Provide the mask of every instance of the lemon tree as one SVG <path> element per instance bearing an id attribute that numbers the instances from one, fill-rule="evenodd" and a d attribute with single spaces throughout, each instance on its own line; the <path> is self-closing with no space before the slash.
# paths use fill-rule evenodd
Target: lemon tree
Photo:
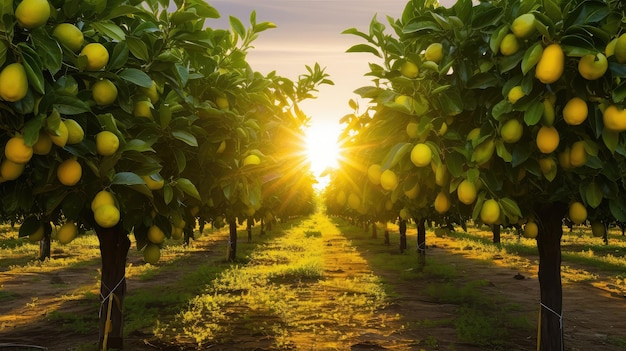
<path id="1" fill-rule="evenodd" d="M 347 171 L 337 175 L 331 184 L 334 195 L 371 187 L 366 176 L 367 164 L 379 163 L 382 170 L 393 169 L 398 178 L 398 187 L 392 192 L 383 192 L 379 201 L 391 200 L 394 209 L 402 216 L 433 219 L 439 222 L 473 220 L 478 223 L 497 225 L 527 224 L 526 235 L 536 237 L 540 259 L 541 317 L 538 350 L 561 350 L 563 345 L 561 324 L 562 298 L 560 274 L 560 242 L 564 217 L 581 224 L 588 220 L 597 227 L 625 219 L 623 170 L 625 166 L 624 127 L 626 88 L 624 5 L 621 1 L 483 1 L 477 4 L 462 0 L 450 8 L 438 7 L 435 1 L 410 1 L 399 19 L 389 19 L 388 24 L 393 35 L 385 35 L 384 26 L 374 18 L 367 33 L 353 28 L 345 31 L 367 41 L 349 48 L 348 52 L 367 52 L 378 56 L 367 75 L 375 78 L 374 85 L 357 88 L 356 92 L 370 103 L 366 112 L 344 119 L 354 159 L 346 162 Z M 441 44 L 442 52 L 437 63 L 425 56 L 432 43 Z M 418 74 L 413 78 L 402 73 L 403 64 L 409 61 L 418 66 Z M 420 186 L 420 195 L 413 200 L 399 191 L 411 189 L 416 181 Z M 412 152 L 419 145 L 426 145 L 431 151 L 430 165 L 426 152 Z M 344 206 L 343 212 L 350 214 L 352 210 Z"/>

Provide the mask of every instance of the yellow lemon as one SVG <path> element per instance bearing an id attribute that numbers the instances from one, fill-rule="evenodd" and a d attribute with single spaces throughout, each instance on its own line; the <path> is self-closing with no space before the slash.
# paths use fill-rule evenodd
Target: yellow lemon
<path id="1" fill-rule="evenodd" d="M 537 237 L 538 233 L 538 226 L 535 222 L 529 221 L 529 222 L 525 224 L 523 231 L 523 236 L 527 238 L 531 238 L 532 239 Z"/>
<path id="2" fill-rule="evenodd" d="M 75 120 L 71 119 L 68 119 L 63 122 L 66 126 L 68 131 L 68 135 L 67 144 L 76 144 L 81 142 L 84 138 L 84 131 L 80 125 Z"/>
<path id="3" fill-rule="evenodd" d="M 147 235 L 149 241 L 155 244 L 159 244 L 163 243 L 165 239 L 165 235 L 163 231 L 157 226 L 153 225 L 149 227 Z"/>
<path id="4" fill-rule="evenodd" d="M 432 151 L 429 146 L 423 143 L 417 143 L 413 148 L 410 155 L 410 158 L 413 164 L 418 167 L 425 167 L 431 164 L 432 156 Z"/>
<path id="5" fill-rule="evenodd" d="M 556 167 L 556 162 L 553 158 L 547 157 L 543 157 L 538 160 L 540 168 L 542 174 L 546 176 L 552 172 Z"/>
<path id="6" fill-rule="evenodd" d="M 87 64 L 84 70 L 91 71 L 98 71 L 105 67 L 109 60 L 109 54 L 106 48 L 102 44 L 98 43 L 88 43 L 81 51 L 80 56 L 87 56 Z"/>
<path id="7" fill-rule="evenodd" d="M 590 54 L 584 55 L 579 61 L 578 66 L 578 70 L 582 77 L 588 80 L 595 80 L 601 78 L 605 74 L 608 69 L 608 63 L 607 59 L 605 55 L 601 53 L 597 53 L 596 55 Z"/>
<path id="8" fill-rule="evenodd" d="M 606 231 L 605 224 L 600 221 L 595 221 L 591 223 L 591 231 L 593 236 L 596 237 L 602 237 L 605 235 Z"/>
<path id="9" fill-rule="evenodd" d="M 118 93 L 117 88 L 114 83 L 107 79 L 101 79 L 92 85 L 92 97 L 96 103 L 98 105 L 102 106 L 112 104 L 116 100 Z"/>
<path id="10" fill-rule="evenodd" d="M 563 110 L 563 117 L 565 121 L 568 125 L 579 125 L 584 122 L 587 118 L 588 114 L 588 107 L 586 102 L 582 99 L 578 97 L 574 97 L 567 102 Z"/>
<path id="11" fill-rule="evenodd" d="M 15 10 L 15 17 L 18 22 L 23 28 L 32 29 L 39 27 L 47 23 L 51 13 L 50 6 L 47 0 L 23 0 L 17 7 Z"/>
<path id="12" fill-rule="evenodd" d="M 419 134 L 418 128 L 418 124 L 414 122 L 409 122 L 406 126 L 405 130 L 409 138 L 417 138 Z"/>
<path id="13" fill-rule="evenodd" d="M 43 223 L 41 224 L 40 224 L 34 232 L 28 235 L 28 240 L 31 242 L 37 242 L 43 240 L 44 236 L 44 227 Z"/>
<path id="14" fill-rule="evenodd" d="M 82 46 L 84 42 L 84 36 L 80 29 L 74 25 L 69 23 L 62 23 L 57 25 L 53 31 L 52 36 L 56 38 L 59 42 L 74 52 L 78 51 Z"/>
<path id="15" fill-rule="evenodd" d="M 21 63 L 13 63 L 6 66 L 0 73 L 0 96 L 3 100 L 11 102 L 16 102 L 23 99 L 27 95 L 28 89 L 28 81 L 24 67 Z"/>
<path id="16" fill-rule="evenodd" d="M 472 154 L 472 159 L 476 164 L 481 165 L 486 165 L 492 158 L 493 154 L 495 150 L 495 142 L 492 138 L 484 141 L 479 145 L 475 148 Z"/>
<path id="17" fill-rule="evenodd" d="M 435 172 L 435 184 L 439 186 L 443 187 L 447 184 L 449 177 L 447 167 L 445 163 L 441 163 L 436 167 Z"/>
<path id="18" fill-rule="evenodd" d="M 554 123 L 556 115 L 554 105 L 554 101 L 550 98 L 545 98 L 543 101 L 543 107 L 542 120 L 544 124 L 548 126 L 552 126 Z M 549 95 L 552 96 L 554 95 Z"/>
<path id="19" fill-rule="evenodd" d="M 523 91 L 521 86 L 514 86 L 509 92 L 507 96 L 508 99 L 511 104 L 514 104 L 520 99 L 526 95 Z"/>
<path id="20" fill-rule="evenodd" d="M 18 178 L 23 172 L 26 164 L 20 163 L 15 163 L 5 158 L 0 164 L 0 176 L 3 180 L 8 181 L 14 180 Z"/>
<path id="21" fill-rule="evenodd" d="M 152 244 L 147 244 L 143 252 L 143 258 L 145 262 L 153 265 L 157 263 L 160 259 L 160 249 L 158 245 Z"/>
<path id="22" fill-rule="evenodd" d="M 483 223 L 490 225 L 497 223 L 499 221 L 500 213 L 500 207 L 497 201 L 493 199 L 489 199 L 484 201 L 480 211 L 480 217 Z"/>
<path id="23" fill-rule="evenodd" d="M 518 119 L 513 118 L 505 122 L 500 130 L 500 134 L 502 139 L 505 143 L 515 143 L 520 140 L 523 134 L 523 127 L 521 123 Z"/>
<path id="24" fill-rule="evenodd" d="M 358 209 L 361 205 L 361 201 L 360 197 L 356 194 L 354 193 L 350 193 L 350 194 L 348 197 L 348 206 L 354 210 L 358 210 Z"/>
<path id="25" fill-rule="evenodd" d="M 250 154 L 243 159 L 242 164 L 243 166 L 252 165 L 259 165 L 261 162 L 260 157 L 254 154 Z"/>
<path id="26" fill-rule="evenodd" d="M 22 164 L 27 163 L 31 159 L 33 154 L 33 150 L 31 146 L 26 145 L 23 136 L 14 136 L 8 140 L 5 146 L 5 155 L 6 159 L 14 163 Z"/>
<path id="27" fill-rule="evenodd" d="M 67 244 L 74 240 L 77 235 L 78 231 L 76 224 L 72 221 L 68 221 L 62 225 L 57 232 L 57 238 L 60 244 Z"/>
<path id="28" fill-rule="evenodd" d="M 419 73 L 419 69 L 415 63 L 409 61 L 405 61 L 402 65 L 400 69 L 401 74 L 406 77 L 412 79 L 413 79 L 417 77 Z"/>
<path id="29" fill-rule="evenodd" d="M 407 198 L 412 200 L 413 199 L 417 198 L 420 192 L 420 187 L 418 182 L 416 182 L 414 186 L 411 188 L 405 191 L 404 192 L 404 193 Z"/>
<path id="30" fill-rule="evenodd" d="M 217 154 L 220 154 L 224 152 L 226 148 L 227 145 L 225 140 L 223 140 L 219 145 L 217 150 L 216 151 Z"/>
<path id="31" fill-rule="evenodd" d="M 626 131 L 626 110 L 622 110 L 618 109 L 616 105 L 610 105 L 604 110 L 603 115 L 603 121 L 604 127 L 611 131 L 618 132 Z"/>
<path id="32" fill-rule="evenodd" d="M 517 17 L 512 23 L 510 28 L 514 35 L 518 38 L 522 39 L 527 37 L 531 35 L 535 30 L 535 24 L 534 26 L 535 19 L 535 15 L 528 13 L 527 14 L 523 14 Z"/>
<path id="33" fill-rule="evenodd" d="M 560 152 L 558 156 L 559 165 L 564 169 L 567 170 L 572 168 L 572 166 L 570 160 L 570 154 L 571 150 L 568 146 L 564 151 Z"/>
<path id="34" fill-rule="evenodd" d="M 79 162 L 76 159 L 72 158 L 64 161 L 58 166 L 57 171 L 57 177 L 61 183 L 67 186 L 72 186 L 77 184 L 80 180 L 82 176 L 82 168 Z"/>
<path id="35" fill-rule="evenodd" d="M 106 205 L 110 205 L 115 206 L 116 204 L 114 195 L 110 192 L 105 190 L 102 190 L 95 195 L 91 203 L 91 208 L 94 213 L 100 207 Z"/>
<path id="36" fill-rule="evenodd" d="M 586 164 L 587 160 L 587 153 L 585 147 L 585 141 L 576 141 L 572 146 L 570 152 L 570 163 L 572 167 L 580 167 Z"/>
<path id="37" fill-rule="evenodd" d="M 467 141 L 471 141 L 476 139 L 480 137 L 480 128 L 474 128 L 467 134 L 466 139 Z"/>
<path id="38" fill-rule="evenodd" d="M 580 202 L 574 202 L 570 204 L 568 213 L 570 219 L 573 223 L 578 225 L 582 223 L 586 220 L 587 216 L 587 211 L 584 205 Z"/>
<path id="39" fill-rule="evenodd" d="M 386 169 L 388 170 L 383 171 L 380 178 L 380 184 L 383 189 L 388 191 L 392 191 L 396 189 L 398 185 L 398 178 L 396 174 L 392 170 Z"/>
<path id="40" fill-rule="evenodd" d="M 617 41 L 615 44 L 614 51 L 614 55 L 618 62 L 621 63 L 626 63 L 626 32 L 618 37 Z"/>
<path id="41" fill-rule="evenodd" d="M 404 220 L 408 220 L 410 217 L 409 212 L 406 208 L 402 208 L 399 212 L 399 217 Z"/>
<path id="42" fill-rule="evenodd" d="M 346 196 L 345 191 L 342 190 L 337 194 L 336 198 L 337 204 L 341 206 L 344 206 L 346 202 Z"/>
<path id="43" fill-rule="evenodd" d="M 619 38 L 615 38 L 612 40 L 606 45 L 605 50 L 605 55 L 607 58 L 614 55 L 615 47 Z"/>
<path id="44" fill-rule="evenodd" d="M 151 176 L 141 176 L 149 190 L 158 190 L 163 188 L 164 184 L 164 180 L 163 179 L 157 180 L 159 181 L 154 180 Z"/>
<path id="45" fill-rule="evenodd" d="M 154 104 L 159 101 L 159 94 L 156 83 L 157 82 L 153 81 L 150 87 L 149 88 L 141 87 L 140 90 L 146 97 L 148 97 L 151 103 Z"/>
<path id="46" fill-rule="evenodd" d="M 44 132 L 40 132 L 37 140 L 34 145 L 33 143 L 32 150 L 33 148 L 33 153 L 39 155 L 46 155 L 51 151 L 52 147 L 52 140 L 49 134 Z"/>
<path id="47" fill-rule="evenodd" d="M 143 100 L 139 100 L 141 101 L 137 101 L 134 105 L 133 112 L 133 116 L 137 117 L 153 119 L 154 118 L 151 110 L 153 106 L 152 105 L 149 101 Z"/>
<path id="48" fill-rule="evenodd" d="M 367 175 L 370 182 L 376 185 L 380 184 L 381 180 L 381 174 L 382 174 L 381 170 L 381 166 L 378 164 L 373 164 L 368 167 Z"/>
<path id="49" fill-rule="evenodd" d="M 426 48 L 424 56 L 426 61 L 432 61 L 436 63 L 439 63 L 443 57 L 443 47 L 441 43 L 432 43 Z"/>
<path id="50" fill-rule="evenodd" d="M 501 42 L 500 46 L 500 50 L 501 54 L 505 56 L 509 56 L 514 54 L 518 52 L 520 48 L 520 43 L 518 39 L 513 33 L 510 33 L 506 35 L 505 36 Z"/>
<path id="51" fill-rule="evenodd" d="M 49 134 L 51 139 L 54 144 L 58 146 L 64 148 L 67 143 L 69 136 L 69 132 L 67 127 L 63 120 L 59 124 L 58 129 L 52 133 Z"/>
<path id="52" fill-rule="evenodd" d="M 183 228 L 173 226 L 171 232 L 171 238 L 174 240 L 180 240 L 183 236 Z"/>
<path id="53" fill-rule="evenodd" d="M 435 197 L 434 207 L 437 212 L 441 214 L 445 213 L 449 210 L 451 205 L 448 194 L 446 194 L 446 193 L 442 191 L 437 194 L 436 199 Z"/>
<path id="54" fill-rule="evenodd" d="M 549 45 L 545 48 L 539 61 L 536 66 L 535 77 L 541 82 L 545 84 L 550 84 L 556 82 L 561 76 L 563 72 L 565 60 L 564 53 L 560 45 L 555 43 Z"/>
<path id="55" fill-rule="evenodd" d="M 229 108 L 229 101 L 225 96 L 221 96 L 216 98 L 216 104 L 220 110 L 221 109 L 223 110 Z"/>
<path id="56" fill-rule="evenodd" d="M 554 127 L 542 126 L 537 134 L 536 141 L 537 146 L 541 152 L 547 154 L 553 152 L 558 147 L 560 140 L 558 131 Z"/>
<path id="57" fill-rule="evenodd" d="M 120 214 L 119 210 L 116 206 L 112 205 L 106 205 L 106 204 L 97 208 L 94 214 L 94 218 L 97 224 L 101 227 L 105 228 L 109 228 L 113 227 L 119 223 L 120 219 Z"/>
<path id="58" fill-rule="evenodd" d="M 103 156 L 110 156 L 116 153 L 119 148 L 119 138 L 113 133 L 109 131 L 101 131 L 96 136 L 96 149 L 97 153 Z"/>
<path id="59" fill-rule="evenodd" d="M 468 205 L 473 204 L 477 197 L 477 191 L 476 187 L 474 183 L 466 179 L 465 179 L 457 186 L 457 194 L 458 200 L 464 204 Z"/>

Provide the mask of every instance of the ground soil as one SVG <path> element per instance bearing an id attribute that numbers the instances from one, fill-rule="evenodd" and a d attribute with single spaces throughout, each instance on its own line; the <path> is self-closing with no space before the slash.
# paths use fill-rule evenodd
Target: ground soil
<path id="1" fill-rule="evenodd" d="M 459 341 L 454 327 L 449 324 L 421 328 L 415 327 L 426 320 L 433 321 L 455 319 L 457 306 L 437 303 L 423 292 L 415 282 L 400 280 L 397 272 L 373 270 L 367 263 L 368 258 L 380 252 L 400 254 L 397 249 L 397 234 L 393 233 L 390 247 L 382 244 L 379 249 L 358 252 L 362 260 L 355 260 L 341 252 L 351 247 L 346 238 L 337 233 L 323 233 L 328 243 L 324 257 L 324 279 L 348 279 L 357 274 L 372 272 L 393 286 L 394 294 L 385 308 L 381 309 L 367 324 L 335 331 L 349 336 L 341 346 L 324 339 L 330 336 L 293 333 L 290 350 L 454 350 L 459 351 L 494 350 L 498 347 L 477 346 Z M 0 350 L 27 350 L 8 346 L 12 344 L 41 346 L 51 350 L 78 350 L 77 345 L 94 344 L 97 338 L 97 329 L 79 332 L 62 328 L 49 319 L 49 311 L 89 315 L 98 314 L 98 261 L 80 267 L 44 273 L 13 274 L 5 267 L 0 267 L 0 291 L 12 296 L 0 305 Z M 626 340 L 625 318 L 626 314 L 626 298 L 610 289 L 611 284 L 602 284 L 603 275 L 599 272 L 599 279 L 593 283 L 564 283 L 563 302 L 565 350 L 572 351 L 594 350 L 617 351 L 625 348 L 606 342 L 617 337 Z M 490 263 L 475 258 L 472 251 L 445 237 L 429 236 L 427 255 L 438 261 L 455 265 L 462 274 L 460 279 L 489 281 L 482 293 L 503 296 L 508 302 L 521 306 L 517 312 L 532 317 L 535 324 L 539 305 L 539 284 L 537 278 L 537 268 L 534 264 L 515 267 L 500 265 L 497 258 Z M 155 287 L 164 288 L 179 275 L 212 258 L 224 256 L 227 237 L 225 233 L 205 236 L 194 243 L 194 248 L 183 264 L 176 265 L 178 272 L 172 272 L 147 280 L 128 278 L 129 295 L 136 289 Z M 125 339 L 126 350 L 194 350 L 193 345 L 173 345 L 154 338 L 150 333 L 134 332 Z M 233 342 L 204 346 L 209 350 L 273 350 L 271 340 L 255 335 L 243 335 Z M 515 350 L 534 350 L 537 336 L 534 330 L 509 330 L 509 343 L 502 349 Z M 77 293 L 77 287 L 93 293 L 94 301 L 67 298 Z M 129 263 L 136 265 L 143 264 L 138 254 L 131 252 Z M 316 299 L 323 295 L 312 289 L 305 298 Z M 415 229 L 408 231 L 409 243 L 414 242 Z M 68 253 L 58 252 L 54 255 L 62 256 Z M 84 346 L 80 350 L 90 349 Z"/>

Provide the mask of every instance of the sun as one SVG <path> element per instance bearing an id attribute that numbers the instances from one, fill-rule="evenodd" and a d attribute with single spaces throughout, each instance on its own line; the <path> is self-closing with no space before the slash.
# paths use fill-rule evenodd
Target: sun
<path id="1" fill-rule="evenodd" d="M 339 126 L 334 128 L 330 125 L 313 125 L 306 130 L 305 135 L 306 148 L 307 158 L 311 166 L 311 170 L 319 182 L 318 187 L 324 187 L 328 182 L 328 176 L 321 176 L 327 168 L 338 169 L 338 158 L 340 149 L 337 142 L 340 131 Z"/>

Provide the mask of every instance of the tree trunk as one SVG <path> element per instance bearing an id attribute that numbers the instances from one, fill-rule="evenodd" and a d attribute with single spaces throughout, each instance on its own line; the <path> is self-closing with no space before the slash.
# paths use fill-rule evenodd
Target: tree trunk
<path id="1" fill-rule="evenodd" d="M 494 224 L 493 226 L 492 224 L 493 242 L 495 244 L 500 244 L 501 242 L 501 228 L 499 224 Z"/>
<path id="2" fill-rule="evenodd" d="M 126 290 L 125 270 L 128 251 L 130 247 L 130 240 L 120 224 L 112 228 L 102 228 L 96 226 L 95 230 L 100 242 L 100 249 L 102 261 L 101 281 L 100 294 L 101 300 L 100 313 L 99 350 L 106 350 L 110 348 L 119 349 L 123 348 L 123 312 L 122 308 Z"/>
<path id="3" fill-rule="evenodd" d="M 385 228 L 384 233 L 384 244 L 386 245 L 390 245 L 390 237 L 388 228 Z"/>
<path id="4" fill-rule="evenodd" d="M 39 255 L 38 259 L 41 261 L 45 261 L 46 258 L 50 259 L 51 255 L 51 231 L 46 231 L 45 230 L 43 239 L 38 243 L 40 244 L 39 251 Z"/>
<path id="5" fill-rule="evenodd" d="M 252 224 L 253 220 L 252 218 L 248 218 L 247 221 L 247 242 L 250 243 L 252 242 Z"/>
<path id="6" fill-rule="evenodd" d="M 402 254 L 407 247 L 406 234 L 407 227 L 406 220 L 400 218 L 399 223 L 400 243 L 400 251 Z"/>
<path id="7" fill-rule="evenodd" d="M 261 218 L 260 225 L 260 235 L 265 235 L 265 222 L 264 218 Z"/>
<path id="8" fill-rule="evenodd" d="M 423 219 L 416 219 L 417 229 L 417 241 L 418 263 L 418 267 L 422 270 L 425 265 L 426 261 L 426 241 L 425 220 Z"/>
<path id="9" fill-rule="evenodd" d="M 377 239 L 377 227 L 376 222 L 373 222 L 372 225 L 372 237 L 373 239 Z"/>
<path id="10" fill-rule="evenodd" d="M 227 252 L 227 261 L 233 262 L 236 258 L 237 236 L 237 223 L 236 219 L 232 219 L 229 223 L 229 238 Z"/>
<path id="11" fill-rule="evenodd" d="M 540 324 L 538 336 L 538 351 L 560 351 L 564 350 L 563 340 L 562 299 L 561 266 L 561 256 L 560 243 L 563 232 L 562 221 L 567 209 L 566 204 L 555 203 L 539 209 L 537 213 L 539 218 L 539 232 L 537 238 L 539 257 L 539 277 L 541 298 L 540 317 Z"/>

